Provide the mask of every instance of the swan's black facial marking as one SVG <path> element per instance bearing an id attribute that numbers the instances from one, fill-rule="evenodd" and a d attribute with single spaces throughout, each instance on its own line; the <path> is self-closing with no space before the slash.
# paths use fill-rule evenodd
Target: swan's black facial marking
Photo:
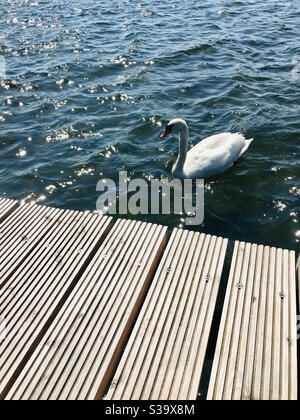
<path id="1" fill-rule="evenodd" d="M 171 133 L 173 126 L 173 124 L 170 124 L 166 125 L 165 129 L 162 135 L 160 136 L 163 137 L 164 137 Z"/>

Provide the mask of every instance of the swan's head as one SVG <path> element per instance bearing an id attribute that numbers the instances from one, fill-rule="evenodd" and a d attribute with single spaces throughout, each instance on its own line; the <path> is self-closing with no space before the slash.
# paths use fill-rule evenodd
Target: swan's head
<path id="1" fill-rule="evenodd" d="M 187 128 L 187 123 L 182 119 L 172 119 L 166 126 L 164 131 L 160 137 L 165 137 L 172 132 L 173 133 L 179 133 L 183 131 L 187 131 L 188 127 Z"/>

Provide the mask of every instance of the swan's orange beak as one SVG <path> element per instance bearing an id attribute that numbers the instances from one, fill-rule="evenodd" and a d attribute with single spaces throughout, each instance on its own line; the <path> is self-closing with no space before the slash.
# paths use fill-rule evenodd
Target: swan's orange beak
<path id="1" fill-rule="evenodd" d="M 162 138 L 167 136 L 171 131 L 171 127 L 167 126 L 164 131 L 161 135 L 160 137 Z"/>

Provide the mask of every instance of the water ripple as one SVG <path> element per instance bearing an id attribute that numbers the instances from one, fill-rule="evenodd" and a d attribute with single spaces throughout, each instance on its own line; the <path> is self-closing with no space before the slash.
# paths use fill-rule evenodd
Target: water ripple
<path id="1" fill-rule="evenodd" d="M 97 197 L 96 184 L 100 177 L 108 177 L 118 181 L 118 170 L 127 170 L 130 178 L 138 175 L 146 178 L 168 176 L 176 157 L 178 145 L 176 138 L 160 139 L 161 126 L 177 115 L 189 122 L 192 145 L 204 137 L 220 131 L 239 131 L 256 139 L 245 156 L 228 172 L 206 182 L 205 222 L 198 230 L 239 239 L 299 249 L 299 121 L 299 83 L 295 69 L 300 59 L 298 19 L 300 15 L 300 4 L 291 0 L 286 2 L 255 0 L 242 1 L 230 0 L 207 1 L 183 0 L 134 2 L 127 0 L 96 3 L 91 1 L 10 0 L 0 6 L 0 56 L 5 58 L 6 70 L 4 75 L 0 72 L 0 195 L 67 208 L 94 209 Z M 156 216 L 154 221 L 175 226 L 181 225 L 180 216 Z"/>

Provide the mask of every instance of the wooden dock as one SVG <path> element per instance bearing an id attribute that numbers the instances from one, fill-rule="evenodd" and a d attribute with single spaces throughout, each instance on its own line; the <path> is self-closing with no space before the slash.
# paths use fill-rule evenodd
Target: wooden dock
<path id="1" fill-rule="evenodd" d="M 82 400 L 86 399 L 133 400 L 196 400 L 209 342 L 214 346 L 213 364 L 206 399 L 239 400 L 243 399 L 296 400 L 298 387 L 297 342 L 297 293 L 300 289 L 300 275 L 296 278 L 296 255 L 294 251 L 240 242 L 235 242 L 232 256 L 228 250 L 228 239 L 179 229 L 169 232 L 165 226 L 108 217 L 92 213 L 57 209 L 40 205 L 19 204 L 16 200 L 0 199 L 0 303 L 1 313 L 0 374 L 0 398 L 10 400 Z M 211 338 L 217 300 L 222 294 L 222 285 L 226 290 L 216 344 Z M 229 277 L 224 269 L 225 259 L 230 262 Z"/>

